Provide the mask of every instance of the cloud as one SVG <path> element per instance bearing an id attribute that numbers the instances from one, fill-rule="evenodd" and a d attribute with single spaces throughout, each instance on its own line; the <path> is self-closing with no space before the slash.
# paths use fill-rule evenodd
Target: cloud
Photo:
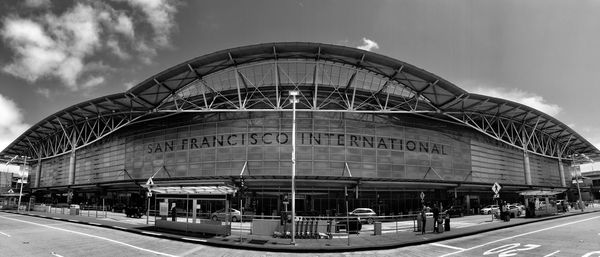
<path id="1" fill-rule="evenodd" d="M 358 49 L 369 51 L 380 49 L 378 43 L 370 39 L 364 37 L 362 38 L 363 42 L 363 45 L 357 46 Z"/>
<path id="2" fill-rule="evenodd" d="M 50 98 L 50 90 L 46 88 L 38 88 L 37 90 L 36 88 L 36 93 L 40 94 L 47 98 Z"/>
<path id="3" fill-rule="evenodd" d="M 139 8 L 145 15 L 148 23 L 152 26 L 155 36 L 153 40 L 159 46 L 165 47 L 170 45 L 170 41 L 169 37 L 172 29 L 175 27 L 174 16 L 177 11 L 175 4 L 171 1 L 165 0 L 128 0 L 128 3 L 134 7 Z"/>
<path id="4" fill-rule="evenodd" d="M 116 2 L 77 2 L 60 14 L 51 13 L 49 9 L 39 12 L 25 14 L 25 16 L 10 15 L 3 18 L 0 33 L 12 53 L 7 64 L 2 67 L 2 71 L 32 83 L 45 78 L 58 78 L 65 86 L 73 91 L 89 87 L 90 81 L 78 81 L 83 77 L 102 77 L 100 73 L 110 72 L 110 69 L 99 70 L 89 66 L 93 66 L 110 53 L 122 60 L 128 60 L 135 54 L 145 63 L 151 63 L 160 48 L 170 47 L 170 35 L 176 28 L 174 17 L 177 11 L 177 7 L 172 1 L 162 0 L 143 1 L 139 0 L 128 0 L 126 5 Z M 45 1 L 30 1 L 31 6 L 41 6 Z M 149 28 L 144 31 L 144 24 Z"/>
<path id="5" fill-rule="evenodd" d="M 126 90 L 128 90 L 135 86 L 136 84 L 133 82 L 125 82 L 124 85 L 123 85 Z"/>
<path id="6" fill-rule="evenodd" d="M 104 77 L 91 77 L 90 79 L 83 83 L 81 87 L 84 88 L 91 88 L 101 84 L 104 83 L 105 79 Z"/>
<path id="7" fill-rule="evenodd" d="M 46 7 L 50 7 L 51 5 L 51 1 L 49 0 L 26 0 L 24 4 L 28 7 L 35 8 Z"/>
<path id="8" fill-rule="evenodd" d="M 14 101 L 0 94 L 0 117 L 2 117 L 0 120 L 0 149 L 3 150 L 13 141 L 20 135 L 27 130 L 31 125 L 24 123 L 23 114 Z"/>
<path id="9" fill-rule="evenodd" d="M 118 40 L 114 39 L 109 39 L 106 43 L 107 46 L 112 52 L 114 54 L 121 59 L 124 60 L 130 59 L 130 54 L 129 54 L 123 50 L 119 44 Z"/>
<path id="10" fill-rule="evenodd" d="M 546 99 L 539 95 L 521 90 L 522 89 L 513 88 L 509 89 L 501 87 L 492 87 L 488 85 L 484 85 L 471 81 L 470 81 L 459 84 L 458 85 L 473 93 L 505 99 L 525 105 L 543 112 L 551 116 L 557 116 L 562 111 L 561 107 L 555 104 L 548 103 Z"/>

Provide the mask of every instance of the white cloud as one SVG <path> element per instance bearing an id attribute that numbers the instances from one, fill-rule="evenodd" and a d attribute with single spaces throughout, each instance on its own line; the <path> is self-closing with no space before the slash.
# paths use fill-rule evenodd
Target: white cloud
<path id="1" fill-rule="evenodd" d="M 169 38 L 171 30 L 175 28 L 174 16 L 177 11 L 175 4 L 171 1 L 165 0 L 128 0 L 129 4 L 141 10 L 146 16 L 147 21 L 152 27 L 155 34 L 154 41 L 155 44 L 162 47 L 169 46 L 170 42 Z"/>
<path id="2" fill-rule="evenodd" d="M 129 5 L 134 8 L 118 10 L 108 4 L 112 4 L 116 7 L 125 8 L 126 6 L 113 2 L 77 2 L 61 14 L 51 13 L 49 9 L 41 13 L 28 13 L 26 17 L 8 16 L 3 19 L 0 33 L 7 45 L 12 51 L 10 62 L 2 67 L 2 71 L 26 80 L 32 83 L 43 78 L 59 78 L 70 90 L 78 90 L 90 85 L 89 81 L 81 83 L 79 78 L 92 76 L 99 77 L 98 73 L 109 72 L 109 69 L 99 70 L 87 66 L 94 65 L 107 53 L 111 53 L 123 60 L 128 60 L 132 56 L 131 52 L 137 52 L 144 63 L 151 63 L 159 48 L 170 47 L 170 36 L 175 27 L 174 15 L 177 11 L 176 6 L 172 1 L 154 0 L 148 1 L 128 0 Z M 136 32 L 136 25 L 144 22 L 150 25 L 151 30 L 146 33 L 153 36 L 144 35 Z M 42 2 L 31 1 L 32 6 Z M 134 16 L 136 10 L 143 15 Z"/>
<path id="3" fill-rule="evenodd" d="M 38 88 L 37 90 L 36 88 L 36 93 L 40 94 L 47 98 L 50 98 L 50 90 L 46 88 Z"/>
<path id="4" fill-rule="evenodd" d="M 135 86 L 136 84 L 133 82 L 125 82 L 127 83 L 123 83 L 125 84 L 123 85 L 126 90 L 128 90 Z"/>
<path id="5" fill-rule="evenodd" d="M 473 93 L 505 99 L 525 105 L 543 112 L 551 116 L 556 116 L 561 112 L 562 108 L 558 105 L 549 103 L 541 96 L 515 88 L 509 89 L 501 87 L 493 87 L 486 85 L 478 84 L 477 82 L 469 81 L 468 82 L 457 84 L 461 87 L 464 88 L 468 91 Z"/>
<path id="6" fill-rule="evenodd" d="M 362 41 L 363 39 L 363 44 L 359 46 L 356 47 L 359 49 L 369 51 L 380 49 L 378 43 L 370 39 L 364 38 L 363 36 Z"/>
<path id="7" fill-rule="evenodd" d="M 123 60 L 126 60 L 130 58 L 130 55 L 122 49 L 120 45 L 119 44 L 118 40 L 114 39 L 109 39 L 106 43 L 107 46 L 112 52 L 114 54 L 118 57 Z"/>
<path id="8" fill-rule="evenodd" d="M 31 125 L 24 123 L 23 119 L 23 115 L 21 111 L 15 103 L 15 102 L 8 98 L 0 94 L 0 117 L 2 117 L 0 120 L 0 149 L 3 150 L 13 141 L 20 135 L 27 130 Z"/>
<path id="9" fill-rule="evenodd" d="M 82 88 L 91 88 L 101 84 L 104 83 L 105 79 L 104 77 L 91 77 L 91 78 L 82 84 Z"/>
<path id="10" fill-rule="evenodd" d="M 4 67 L 4 71 L 13 75 L 33 82 L 40 78 L 45 76 L 49 77 L 56 76 L 62 80 L 72 91 L 77 89 L 77 80 L 84 67 L 84 58 L 92 54 L 100 45 L 99 36 L 100 30 L 95 9 L 89 6 L 79 4 L 61 16 L 56 16 L 52 14 L 47 14 L 37 21 L 19 18 L 6 18 L 2 31 L 2 35 L 8 42 L 15 52 L 15 56 L 12 63 Z"/>
<path id="11" fill-rule="evenodd" d="M 133 22 L 130 17 L 124 14 L 125 13 L 120 13 L 116 19 L 116 23 L 114 27 L 115 31 L 119 32 L 129 38 L 133 39 L 135 34 L 133 23 Z"/>

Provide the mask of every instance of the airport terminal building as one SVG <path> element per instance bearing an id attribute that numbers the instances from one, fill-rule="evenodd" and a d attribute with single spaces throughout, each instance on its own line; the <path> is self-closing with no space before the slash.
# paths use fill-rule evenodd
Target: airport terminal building
<path id="1" fill-rule="evenodd" d="M 495 182 L 501 185 L 500 197 L 510 202 L 519 200 L 519 192 L 527 190 L 567 190 L 571 183 L 571 165 L 581 157 L 593 158 L 600 152 L 584 138 L 563 123 L 544 113 L 519 103 L 468 92 L 436 75 L 399 60 L 354 48 L 327 44 L 294 42 L 261 44 L 223 50 L 187 61 L 154 75 L 125 92 L 96 98 L 59 111 L 33 126 L 2 151 L 1 156 L 6 159 L 16 155 L 29 156 L 31 190 L 37 202 L 66 203 L 97 203 L 103 199 L 109 204 L 120 202 L 131 204 L 145 203 L 146 189 L 142 187 L 151 177 L 154 183 L 169 186 L 211 186 L 228 185 L 239 188 L 243 179 L 244 193 L 234 196 L 244 198 L 245 208 L 267 215 L 283 210 L 282 202 L 291 193 L 293 113 L 296 113 L 296 212 L 320 215 L 343 213 L 347 192 L 350 208 L 371 207 L 381 215 L 408 213 L 420 209 L 422 192 L 425 201 L 466 206 L 469 210 L 492 202 L 494 194 L 490 188 Z M 290 94 L 292 90 L 300 91 L 294 108 Z"/>

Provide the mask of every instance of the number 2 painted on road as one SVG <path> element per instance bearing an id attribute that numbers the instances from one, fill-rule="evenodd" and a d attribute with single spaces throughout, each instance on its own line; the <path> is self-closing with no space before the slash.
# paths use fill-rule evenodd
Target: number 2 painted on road
<path id="1" fill-rule="evenodd" d="M 498 254 L 499 257 L 504 257 L 515 256 L 520 251 L 525 251 L 534 249 L 538 247 L 540 247 L 540 245 L 530 244 L 524 245 L 523 248 L 513 249 L 514 248 L 518 247 L 522 244 L 518 243 L 512 243 L 514 244 L 509 244 L 494 248 L 489 250 L 483 253 L 485 254 L 482 255 L 489 255 Z"/>

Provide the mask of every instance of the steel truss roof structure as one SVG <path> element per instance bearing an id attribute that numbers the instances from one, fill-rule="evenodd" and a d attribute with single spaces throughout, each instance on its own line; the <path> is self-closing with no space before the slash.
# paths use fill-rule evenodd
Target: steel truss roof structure
<path id="1" fill-rule="evenodd" d="M 28 156 L 35 160 L 56 157 L 87 146 L 128 125 L 186 112 L 225 112 L 292 111 L 288 93 L 290 89 L 300 91 L 297 111 L 316 112 L 324 111 L 383 114 L 393 117 L 397 114 L 413 114 L 469 127 L 494 139 L 534 154 L 553 158 L 572 159 L 576 156 L 596 157 L 600 151 L 569 127 L 549 115 L 521 104 L 497 98 L 470 93 L 435 75 L 407 63 L 374 53 L 353 48 L 326 44 L 293 42 L 262 44 L 224 50 L 196 58 L 170 68 L 146 80 L 125 92 L 101 97 L 66 108 L 40 121 L 12 142 L 0 155 L 5 158 L 16 155 Z"/>

